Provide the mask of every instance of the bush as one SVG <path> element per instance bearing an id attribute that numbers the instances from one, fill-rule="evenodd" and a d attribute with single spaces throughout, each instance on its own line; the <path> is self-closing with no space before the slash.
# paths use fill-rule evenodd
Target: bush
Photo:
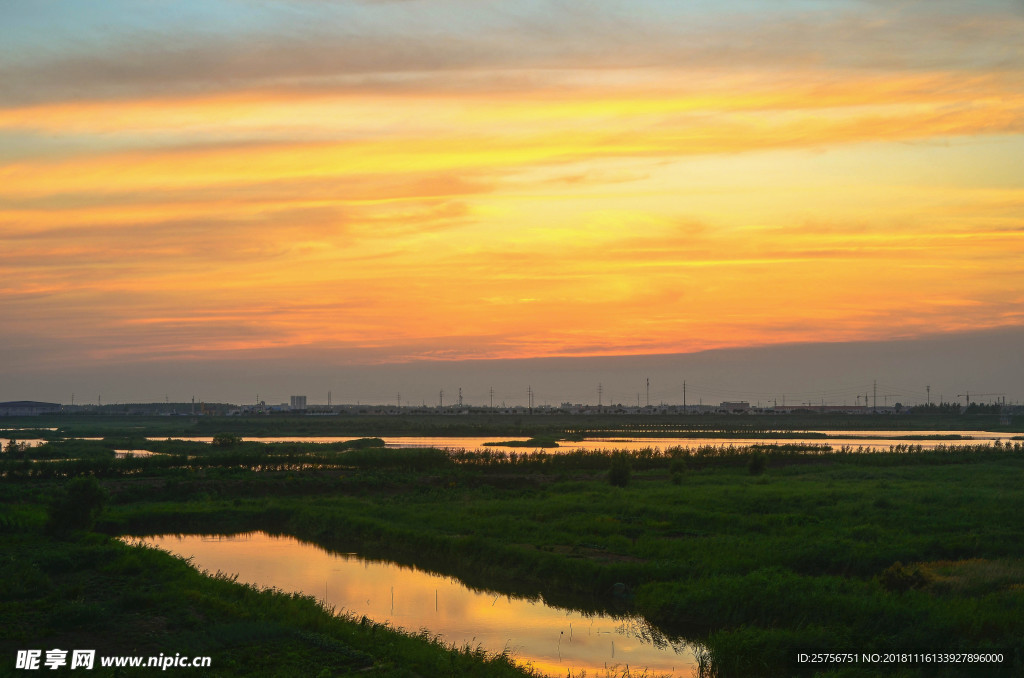
<path id="1" fill-rule="evenodd" d="M 236 435 L 224 433 L 213 435 L 212 446 L 218 448 L 229 448 L 233 447 L 241 442 L 241 438 Z"/>
<path id="2" fill-rule="evenodd" d="M 669 464 L 669 469 L 671 481 L 674 485 L 682 485 L 684 474 L 687 468 L 687 464 L 685 458 L 681 457 L 674 457 Z"/>
<path id="3" fill-rule="evenodd" d="M 609 474 L 609 481 L 611 485 L 619 487 L 625 487 L 629 484 L 631 476 L 631 468 L 628 456 L 623 453 L 617 453 L 612 458 Z"/>
<path id="4" fill-rule="evenodd" d="M 109 496 L 94 476 L 82 476 L 72 479 L 60 493 L 56 495 L 48 508 L 47 531 L 52 534 L 64 533 L 76 530 L 87 530 L 92 529 Z"/>
<path id="5" fill-rule="evenodd" d="M 918 566 L 912 567 L 903 565 L 900 561 L 897 561 L 880 575 L 879 581 L 886 590 L 901 593 L 911 589 L 922 588 L 928 584 L 930 579 Z"/>
<path id="6" fill-rule="evenodd" d="M 767 465 L 767 456 L 762 452 L 758 451 L 751 454 L 748 464 L 748 470 L 751 475 L 760 475 L 764 473 Z"/>

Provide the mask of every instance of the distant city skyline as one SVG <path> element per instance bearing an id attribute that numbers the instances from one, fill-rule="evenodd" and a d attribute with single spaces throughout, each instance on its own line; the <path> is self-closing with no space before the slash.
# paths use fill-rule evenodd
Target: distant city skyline
<path id="1" fill-rule="evenodd" d="M 269 404 L 289 404 L 292 395 L 306 396 L 309 405 L 327 404 L 329 391 L 333 403 L 396 404 L 400 393 L 403 405 L 437 406 L 441 389 L 445 392 L 445 404 L 456 403 L 460 387 L 466 405 L 489 406 L 492 387 L 495 404 L 526 405 L 528 388 L 535 394 L 535 406 L 567 403 L 597 404 L 599 383 L 604 403 L 647 404 L 646 379 L 650 379 L 650 403 L 682 404 L 685 380 L 688 404 L 717 404 L 731 399 L 765 403 L 856 404 L 877 393 L 879 405 L 896 403 L 963 402 L 968 392 L 973 402 L 1024 402 L 1024 329 L 955 333 L 902 341 L 800 344 L 742 349 L 726 349 L 679 355 L 479 361 L 443 361 L 367 366 L 341 364 L 328 354 L 297 361 L 210 361 L 187 364 L 153 362 L 89 366 L 45 372 L 11 370 L 0 384 L 0 400 L 37 400 L 69 404 L 73 392 L 76 404 L 143 402 L 188 402 L 194 395 L 198 401 L 252 404 L 258 398 Z"/>

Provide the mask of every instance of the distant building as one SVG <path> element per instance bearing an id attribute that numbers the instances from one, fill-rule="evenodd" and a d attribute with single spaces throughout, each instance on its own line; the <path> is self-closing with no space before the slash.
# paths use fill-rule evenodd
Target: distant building
<path id="1" fill-rule="evenodd" d="M 745 401 L 725 401 L 720 404 L 720 410 L 729 413 L 734 413 L 749 412 L 751 408 L 750 403 Z"/>
<path id="2" fill-rule="evenodd" d="M 32 401 L 13 401 L 0 403 L 0 416 L 36 416 L 44 414 L 59 413 L 61 410 L 61 404 Z"/>
<path id="3" fill-rule="evenodd" d="M 290 405 L 291 409 L 296 410 L 303 410 L 307 409 L 307 397 L 303 395 L 301 396 L 290 396 Z"/>

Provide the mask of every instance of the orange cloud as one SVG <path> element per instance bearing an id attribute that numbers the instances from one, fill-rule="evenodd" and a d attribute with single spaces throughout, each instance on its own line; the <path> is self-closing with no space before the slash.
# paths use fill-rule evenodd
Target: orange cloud
<path id="1" fill-rule="evenodd" d="M 0 110 L 0 131 L 89 141 L 64 154 L 41 148 L 0 165 L 0 223 L 4 236 L 0 298 L 13 329 L 25 336 L 55 336 L 74 321 L 82 354 L 107 361 L 191 358 L 314 346 L 377 360 L 396 360 L 662 353 L 791 341 L 870 339 L 1020 323 L 1023 301 L 1005 294 L 1024 278 L 1024 243 L 1019 226 L 1024 206 L 1019 170 L 1024 91 L 1011 75 L 944 72 L 837 75 L 823 71 L 723 75 L 680 87 L 681 71 L 653 70 L 634 82 L 601 72 L 579 87 L 510 93 L 403 90 L 392 94 L 256 91 L 198 96 L 50 104 Z"/>

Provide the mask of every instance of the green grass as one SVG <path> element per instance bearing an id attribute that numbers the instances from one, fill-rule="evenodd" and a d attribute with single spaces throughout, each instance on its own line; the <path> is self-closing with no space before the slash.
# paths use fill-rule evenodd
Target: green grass
<path id="1" fill-rule="evenodd" d="M 0 564 L 0 579 L 1 675 L 12 674 L 16 650 L 62 648 L 96 649 L 98 655 L 170 655 L 211 656 L 212 666 L 203 676 L 342 676 L 372 668 L 373 676 L 523 676 L 525 672 L 512 666 L 505 656 L 488 656 L 474 648 L 448 649 L 426 636 L 408 636 L 381 624 L 334 615 L 311 597 L 237 584 L 231 576 L 197 572 L 184 561 L 154 549 L 129 545 L 98 535 L 85 533 L 66 541 L 45 540 L 34 529 L 4 536 L 4 557 Z M 97 669 L 88 675 L 152 675 L 152 670 Z M 53 673 L 76 675 L 66 670 Z"/>
<path id="2" fill-rule="evenodd" d="M 293 658 L 315 651 L 302 634 L 320 634 L 383 667 L 419 666 L 418 675 L 451 675 L 430 664 L 456 659 L 414 637 L 401 659 L 318 610 L 292 611 L 289 605 L 317 607 L 311 601 L 269 592 L 237 592 L 234 583 L 200 577 L 181 565 L 156 566 L 154 557 L 93 536 L 68 545 L 41 536 L 42 506 L 68 474 L 95 473 L 112 496 L 98 527 L 107 533 L 232 532 L 260 529 L 297 536 L 333 549 L 409 563 L 512 594 L 539 595 L 556 604 L 587 610 L 608 609 L 617 603 L 609 593 L 617 582 L 626 584 L 637 610 L 667 632 L 705 641 L 713 664 L 708 675 L 787 676 L 796 650 L 814 648 L 863 652 L 1008 649 L 1024 660 L 1024 510 L 1024 454 L 1020 445 L 923 451 L 907 444 L 892 453 L 869 454 L 796 446 L 631 452 L 629 485 L 617 488 L 608 483 L 609 455 L 596 453 L 456 453 L 427 450 L 343 449 L 331 446 L 242 444 L 221 451 L 196 443 L 174 443 L 165 458 L 38 463 L 0 463 L 5 553 L 16 553 L 3 593 L 0 622 L 17 622 L 21 642 L 83 632 L 110 615 L 142 615 L 138 628 L 151 628 L 164 648 L 179 640 L 189 647 L 202 622 L 220 609 L 224 639 L 210 655 L 244 663 L 258 643 L 252 624 L 270 624 L 284 640 L 260 659 L 288 670 Z M 508 668 L 463 656 L 481 676 Z M 764 456 L 764 473 L 755 476 L 747 469 L 752 453 Z M 183 610 L 170 609 L 177 592 L 192 591 Z M 890 675 L 925 676 L 937 674 L 905 666 Z M 854 667 L 836 675 L 887 675 Z M 25 614 L 47 600 L 52 612 Z M 245 675 L 243 664 L 223 675 Z"/>
<path id="3" fill-rule="evenodd" d="M 423 413 L 398 416 L 374 414 L 368 413 L 331 416 L 306 416 L 291 414 L 231 417 L 217 416 L 156 416 L 115 414 L 111 409 L 102 414 L 75 414 L 3 419 L 2 427 L 32 429 L 18 432 L 20 438 L 60 438 L 68 436 L 212 436 L 218 434 L 231 434 L 243 436 L 369 436 L 392 435 L 440 436 L 479 435 L 538 437 L 569 439 L 585 435 L 668 436 L 680 434 L 717 437 L 765 435 L 786 437 L 787 432 L 810 430 L 962 430 L 988 430 L 1024 433 L 1024 416 L 1017 414 L 1006 419 L 998 414 L 975 413 L 955 414 L 946 413 L 858 414 L 819 413 L 811 411 L 790 414 L 734 415 L 605 414 L 573 415 L 558 412 L 529 415 L 504 415 L 477 409 L 466 415 Z"/>

